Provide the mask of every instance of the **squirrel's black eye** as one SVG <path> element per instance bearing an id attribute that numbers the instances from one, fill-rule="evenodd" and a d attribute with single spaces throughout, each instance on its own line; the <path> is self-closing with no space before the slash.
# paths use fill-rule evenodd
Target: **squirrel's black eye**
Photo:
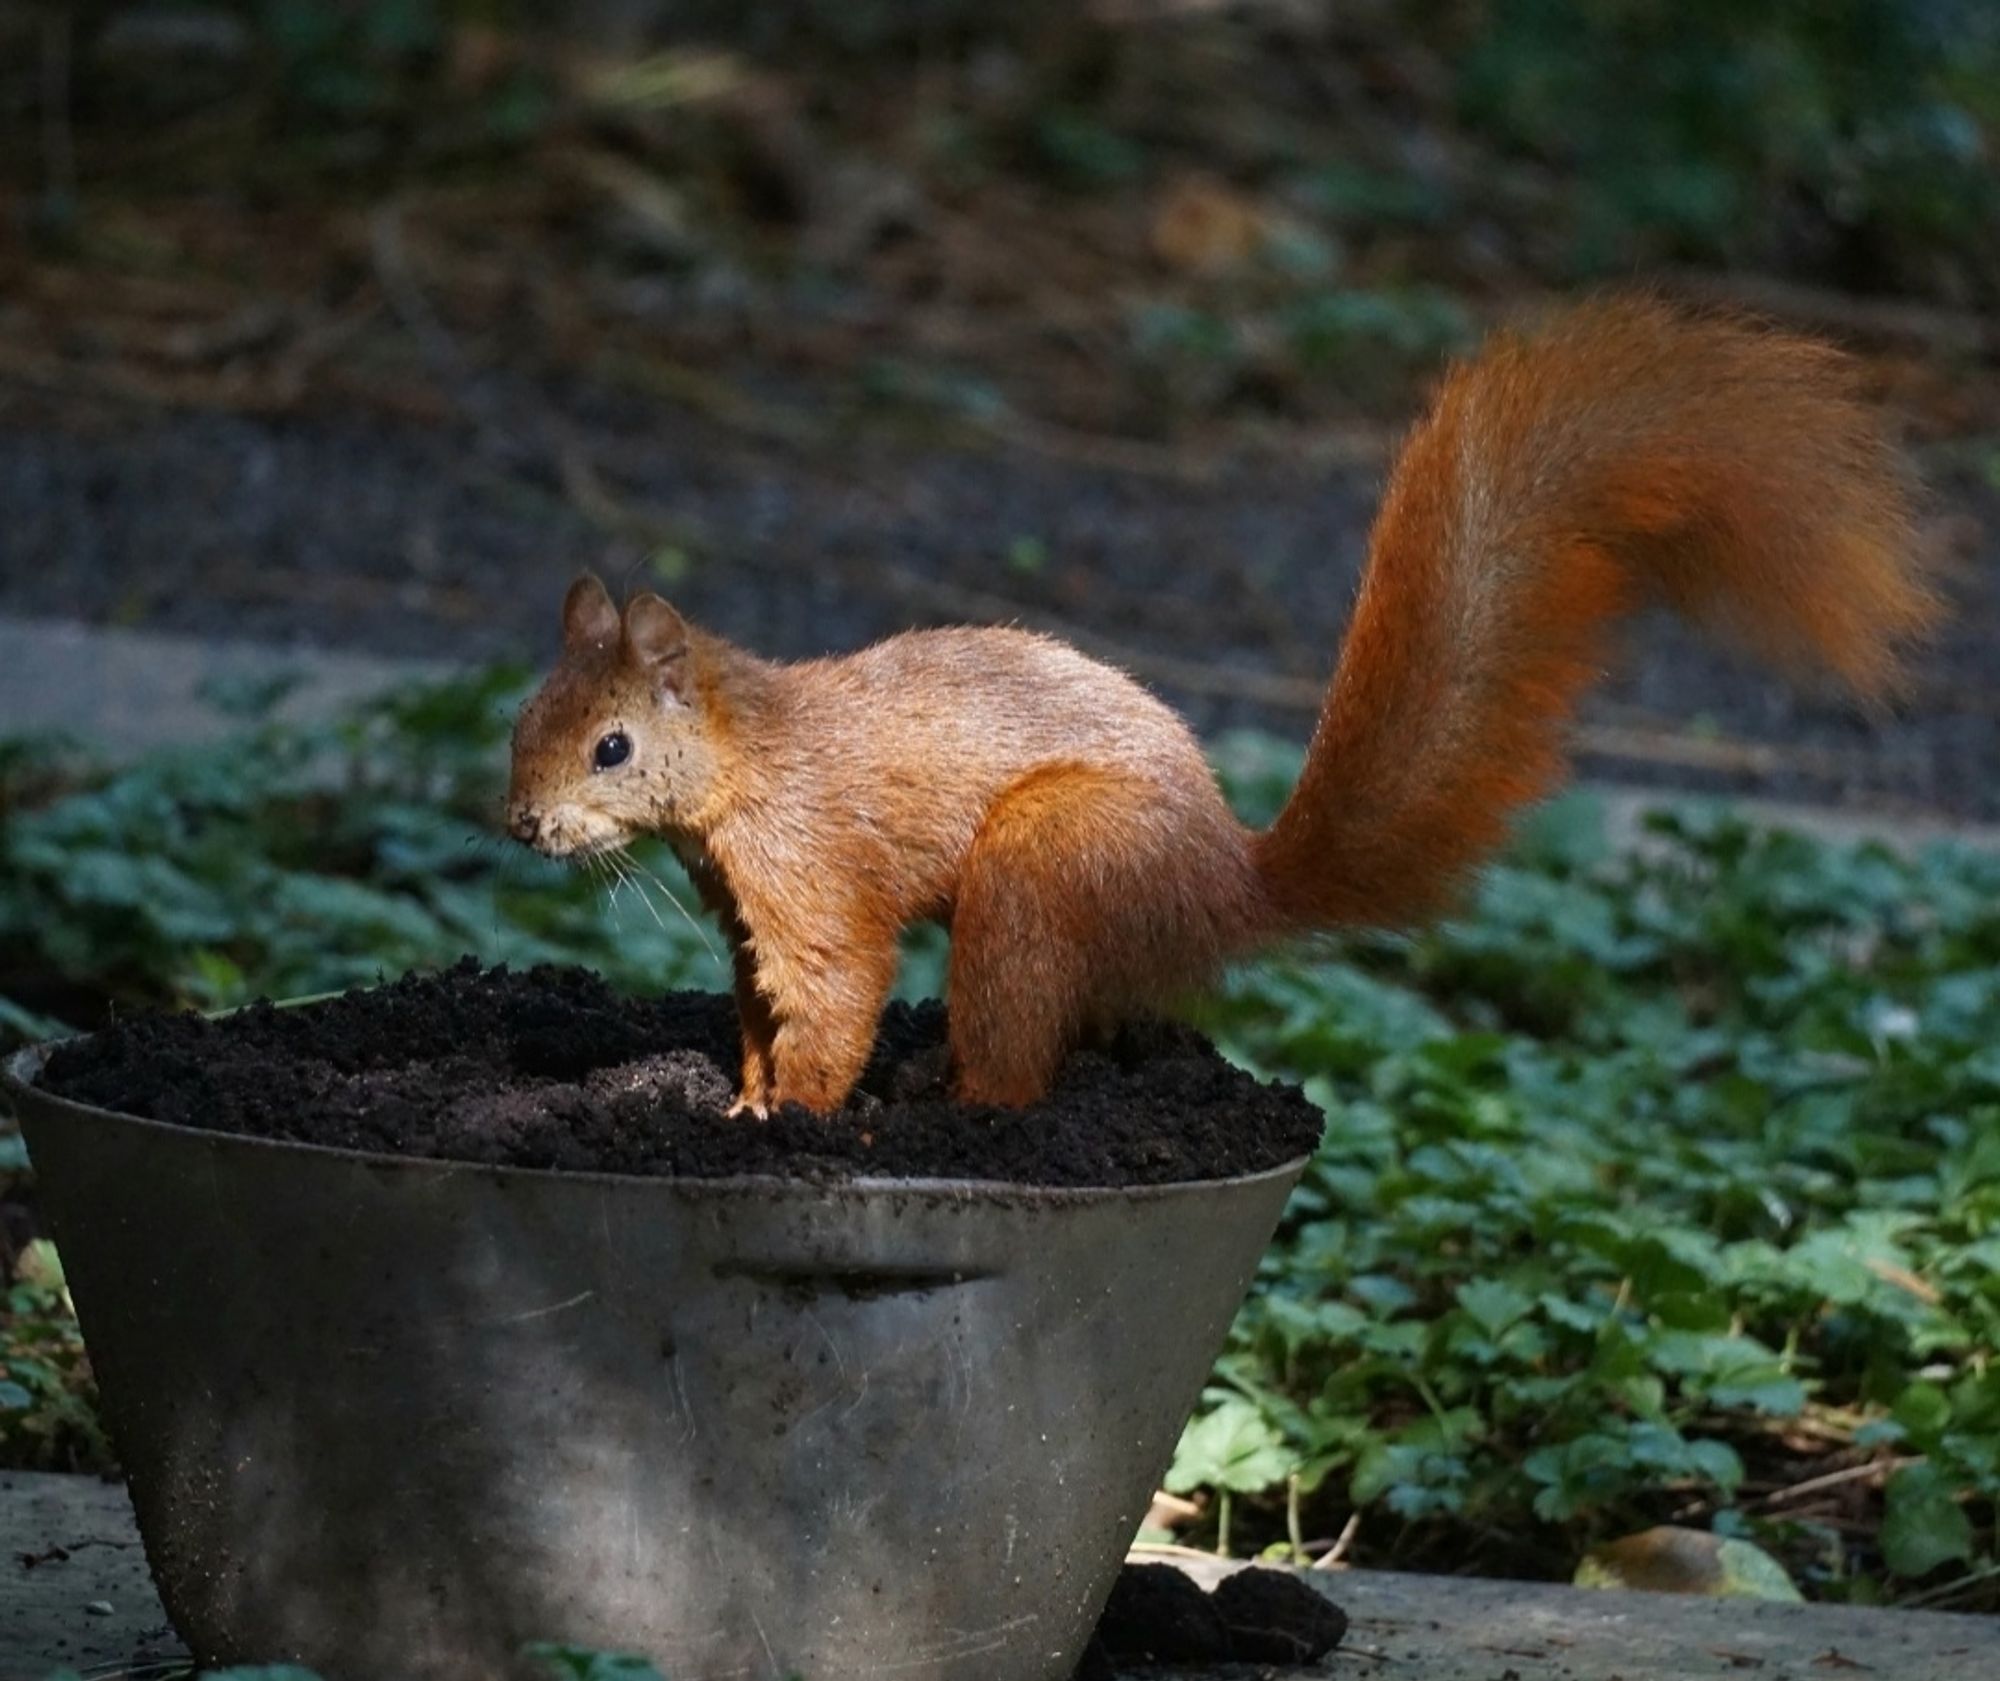
<path id="1" fill-rule="evenodd" d="M 593 757 L 594 767 L 599 770 L 612 769 L 626 762 L 630 757 L 632 745 L 628 736 L 621 731 L 614 731 L 603 736 L 596 744 Z"/>

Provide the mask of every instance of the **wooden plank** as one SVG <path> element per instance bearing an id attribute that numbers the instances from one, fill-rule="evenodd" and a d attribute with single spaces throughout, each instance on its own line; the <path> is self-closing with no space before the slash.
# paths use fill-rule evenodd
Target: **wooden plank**
<path id="1" fill-rule="evenodd" d="M 1320 1671 L 1233 1671 L 1271 1681 L 1305 1681 L 1310 1674 L 1377 1681 L 1996 1681 L 2000 1676 L 2000 1619 L 1577 1590 L 1558 1586 L 1359 1571 L 1308 1574 L 1308 1579 L 1348 1610 L 1354 1622 L 1347 1645 Z M 39 1681 L 60 1667 L 108 1681 L 175 1656 L 175 1646 L 150 1585 L 123 1488 L 88 1478 L 0 1474 L 0 1681 Z M 1194 1560 L 1183 1567 L 1210 1582 L 1228 1565 Z M 1173 1681 L 1204 1681 L 1180 1670 Z"/>
<path id="2" fill-rule="evenodd" d="M 2000 1618 L 1579 1589 L 1555 1585 L 1353 1571 L 1307 1573 L 1354 1621 L 1334 1675 L 1372 1674 L 1389 1681 L 1709 1681 L 2000 1681 Z M 1196 1579 L 1211 1582 L 1230 1566 L 1177 1559 Z"/>

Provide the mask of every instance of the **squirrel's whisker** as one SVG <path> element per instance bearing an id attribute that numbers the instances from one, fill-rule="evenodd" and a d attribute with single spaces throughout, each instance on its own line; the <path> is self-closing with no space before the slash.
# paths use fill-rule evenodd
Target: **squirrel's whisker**
<path id="1" fill-rule="evenodd" d="M 682 900 L 658 874 L 630 853 L 623 853 L 621 857 L 624 865 L 656 886 L 701 941 L 711 958 L 720 961 L 720 955 L 709 935 L 708 931 Z M 639 885 L 635 875 L 633 884 Z"/>

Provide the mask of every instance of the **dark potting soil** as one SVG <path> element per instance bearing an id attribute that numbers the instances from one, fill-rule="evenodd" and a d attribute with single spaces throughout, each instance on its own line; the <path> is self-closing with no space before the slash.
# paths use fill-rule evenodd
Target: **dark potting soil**
<path id="1" fill-rule="evenodd" d="M 1349 1623 L 1345 1611 L 1295 1576 L 1279 1570 L 1251 1568 L 1231 1574 L 1209 1592 L 1172 1565 L 1127 1564 L 1120 1572 L 1075 1681 L 1112 1681 L 1119 1670 L 1133 1666 L 1202 1666 L 1220 1663 L 1305 1665 L 1315 1662 L 1343 1640 Z"/>
<path id="2" fill-rule="evenodd" d="M 487 969 L 468 959 L 445 971 L 290 1009 L 261 1004 L 217 1020 L 186 1014 L 140 1015 L 52 1053 L 42 1079 L 51 1093 L 112 1110 L 201 1129 L 364 1150 L 519 1167 L 705 1178 L 741 1174 L 979 1179 L 1056 1186 L 1130 1186 L 1235 1176 L 1268 1169 L 1313 1149 L 1321 1115 L 1296 1089 L 1263 1083 L 1228 1063 L 1192 1029 L 1160 1023 L 1129 1027 L 1104 1046 L 1077 1051 L 1044 1102 L 1018 1111 L 956 1104 L 946 1093 L 943 1007 L 891 1004 L 857 1095 L 831 1118 L 791 1109 L 765 1120 L 727 1117 L 738 1057 L 735 1005 L 728 997 L 686 992 L 629 999 L 581 968 Z"/>

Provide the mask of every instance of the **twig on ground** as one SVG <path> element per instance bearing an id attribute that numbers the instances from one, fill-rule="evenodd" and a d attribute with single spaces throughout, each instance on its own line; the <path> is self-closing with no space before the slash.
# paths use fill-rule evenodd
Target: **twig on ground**
<path id="1" fill-rule="evenodd" d="M 1877 1478 L 1885 1478 L 1897 1470 L 1919 1462 L 1920 1456 L 1906 1456 L 1875 1460 L 1816 1476 L 1774 1491 L 1754 1501 L 1753 1506 L 1761 1508 L 1789 1504 L 1827 1490 Z"/>
<path id="2" fill-rule="evenodd" d="M 1993 1564 L 1949 1582 L 1922 1591 L 1896 1601 L 1897 1609 L 1915 1609 L 1944 1605 L 1967 1595 L 1968 1591 L 2000 1578 L 2000 1564 Z"/>
<path id="3" fill-rule="evenodd" d="M 1358 1508 L 1350 1516 L 1329 1550 L 1315 1561 L 1311 1567 L 1316 1570 L 1332 1571 L 1342 1568 L 1345 1557 L 1358 1535 L 1361 1523 L 1361 1513 Z"/>

